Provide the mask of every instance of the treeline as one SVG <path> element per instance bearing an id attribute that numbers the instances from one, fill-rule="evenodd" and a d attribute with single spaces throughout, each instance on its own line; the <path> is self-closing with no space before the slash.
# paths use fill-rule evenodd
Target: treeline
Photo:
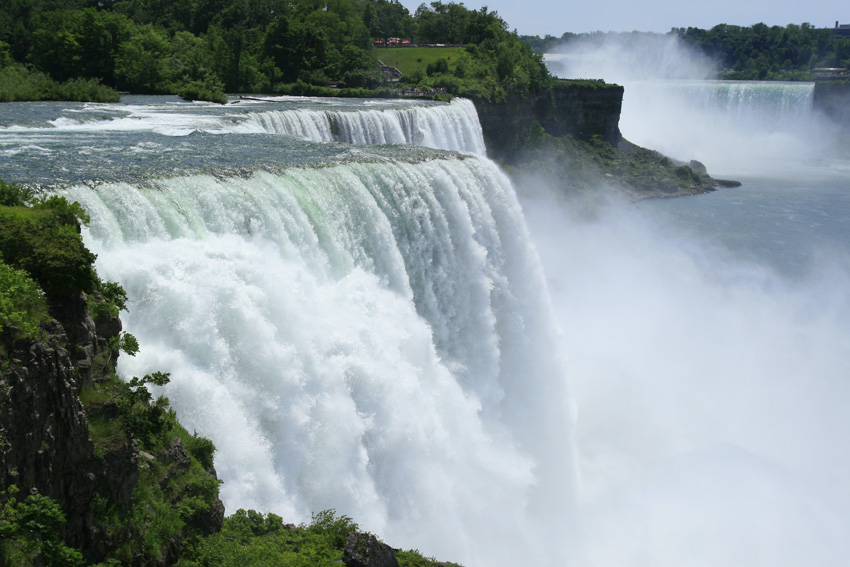
<path id="1" fill-rule="evenodd" d="M 19 81 L 21 73 L 41 74 L 57 82 L 87 80 L 123 91 L 154 94 L 177 93 L 191 98 L 218 93 L 270 93 L 291 91 L 294 84 L 374 89 L 387 81 L 376 60 L 374 42 L 398 36 L 414 43 L 451 43 L 476 44 L 480 49 L 470 51 L 470 58 L 484 61 L 487 67 L 501 66 L 500 80 L 515 76 L 533 76 L 526 80 L 515 80 L 490 91 L 536 88 L 538 75 L 547 76 L 541 61 L 508 28 L 495 11 L 466 9 L 463 4 L 436 2 L 421 5 L 413 15 L 396 0 L 4 0 L 0 7 L 0 93 Z M 17 81 L 9 79 L 11 68 L 17 69 Z"/>
<path id="2" fill-rule="evenodd" d="M 632 39 L 639 40 L 647 36 L 664 37 L 675 36 L 686 46 L 691 48 L 714 62 L 719 71 L 719 78 L 739 80 L 811 80 L 814 68 L 850 68 L 850 38 L 837 37 L 832 29 L 815 27 L 808 23 L 800 25 L 790 24 L 784 27 L 759 23 L 748 27 L 720 24 L 708 30 L 690 27 L 686 28 L 674 28 L 666 34 L 599 32 L 581 34 L 565 33 L 560 37 L 548 35 L 544 38 L 533 36 L 523 36 L 523 40 L 537 52 L 556 52 L 578 42 L 599 44 L 615 39 L 626 42 Z"/>

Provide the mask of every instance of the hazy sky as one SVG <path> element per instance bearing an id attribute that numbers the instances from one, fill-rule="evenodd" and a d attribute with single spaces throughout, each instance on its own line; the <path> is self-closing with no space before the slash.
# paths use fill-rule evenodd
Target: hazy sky
<path id="1" fill-rule="evenodd" d="M 837 19 L 843 24 L 850 24 L 850 3 L 845 0 L 815 0 L 811 1 L 791 0 L 712 0 L 671 2 L 667 0 L 649 0 L 638 3 L 628 0 L 588 0 L 568 2 L 561 0 L 466 0 L 465 7 L 476 9 L 484 6 L 497 11 L 510 27 L 525 35 L 560 36 L 565 32 L 618 31 L 644 31 L 667 32 L 673 27 L 695 27 L 707 29 L 722 23 L 747 26 L 761 22 L 771 25 L 799 24 L 807 21 L 817 27 L 833 27 Z M 400 0 L 412 13 L 423 1 Z"/>

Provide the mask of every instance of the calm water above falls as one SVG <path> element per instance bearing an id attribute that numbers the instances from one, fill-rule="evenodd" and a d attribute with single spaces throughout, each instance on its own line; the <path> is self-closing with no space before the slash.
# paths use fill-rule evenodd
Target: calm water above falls
<path id="1" fill-rule="evenodd" d="M 480 130 L 470 103 L 441 104 L 293 99 L 216 106 L 159 98 L 131 98 L 118 105 L 30 104 L 0 105 L 0 178 L 63 191 L 86 206 L 93 220 L 83 237 L 98 256 L 98 272 L 125 285 L 131 300 L 125 327 L 140 339 L 141 353 L 120 363 L 125 377 L 161 370 L 173 373 L 166 393 L 186 426 L 214 439 L 225 506 L 273 511 L 291 521 L 309 521 L 311 512 L 333 507 L 393 544 L 469 565 L 840 565 L 850 556 L 850 452 L 845 433 L 850 430 L 850 297 L 846 175 L 839 160 L 741 172 L 744 186 L 698 197 L 603 208 L 589 220 L 534 187 L 515 188 L 484 156 Z M 711 173 L 734 178 L 735 170 L 714 168 Z"/>

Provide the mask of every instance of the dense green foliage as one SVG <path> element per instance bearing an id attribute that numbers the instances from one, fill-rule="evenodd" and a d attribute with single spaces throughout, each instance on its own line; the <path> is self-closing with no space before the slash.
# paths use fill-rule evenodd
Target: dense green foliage
<path id="1" fill-rule="evenodd" d="M 80 236 L 79 220 L 88 220 L 77 203 L 68 203 L 63 197 L 52 196 L 46 199 L 36 199 L 31 206 L 0 207 L 0 254 L 7 264 L 28 273 L 45 293 L 49 301 L 59 301 L 70 295 L 93 291 L 99 282 L 92 267 L 95 256 L 84 245 Z"/>
<path id="2" fill-rule="evenodd" d="M 24 271 L 35 280 L 52 302 L 70 295 L 93 291 L 99 282 L 92 267 L 95 256 L 84 246 L 80 234 L 80 222 L 87 223 L 89 218 L 77 202 L 71 203 L 61 196 L 37 197 L 28 189 L 0 182 L 0 255 L 8 265 Z"/>
<path id="3" fill-rule="evenodd" d="M 126 308 L 126 293 L 118 284 L 100 281 L 91 267 L 95 257 L 83 244 L 80 233 L 80 223 L 87 223 L 90 219 L 79 204 L 56 195 L 41 197 L 29 188 L 0 181 L 0 325 L 5 343 L 23 338 L 37 338 L 41 335 L 39 328 L 49 317 L 49 304 L 57 305 L 67 298 L 84 292 L 90 294 L 90 308 L 96 321 L 109 316 L 117 316 L 119 310 Z M 115 349 L 132 350 L 134 339 L 128 335 L 116 339 Z"/>
<path id="4" fill-rule="evenodd" d="M 358 529 L 358 525 L 346 516 L 337 517 L 333 511 L 326 511 L 315 515 L 311 524 L 298 526 L 284 524 L 283 519 L 273 514 L 264 515 L 252 510 L 240 510 L 226 519 L 221 532 L 206 538 L 196 540 L 187 545 L 178 567 L 260 567 L 268 565 L 285 565 L 295 567 L 335 567 L 341 563 L 344 546 L 348 533 Z"/>
<path id="5" fill-rule="evenodd" d="M 425 65 L 424 73 L 421 68 L 416 68 L 409 74 L 402 77 L 401 82 L 409 87 L 432 89 L 445 89 L 446 92 L 470 98 L 491 101 L 503 101 L 509 94 L 524 95 L 541 93 L 552 87 L 552 79 L 545 67 L 539 54 L 534 54 L 528 46 L 511 34 L 507 34 L 500 40 L 488 39 L 481 43 L 468 45 L 456 59 L 439 58 Z"/>
<path id="6" fill-rule="evenodd" d="M 337 516 L 335 510 L 326 510 L 313 515 L 312 523 L 299 525 L 285 524 L 282 518 L 271 513 L 267 515 L 251 510 L 240 510 L 226 518 L 221 532 L 206 538 L 199 538 L 187 543 L 177 567 L 265 567 L 271 565 L 285 565 L 289 567 L 335 567 L 341 565 L 345 543 L 349 533 L 358 531 L 358 525 L 348 516 Z M 452 567 L 452 563 L 439 563 L 433 559 L 423 557 L 418 551 L 395 551 L 400 567 Z"/>
<path id="7" fill-rule="evenodd" d="M 43 100 L 60 100 L 114 102 L 119 99 L 118 93 L 115 89 L 105 86 L 96 78 L 87 78 L 77 77 L 62 81 L 54 80 L 46 73 L 30 69 L 19 63 L 15 62 L 11 56 L 8 43 L 0 41 L 0 102 Z"/>
<path id="8" fill-rule="evenodd" d="M 0 563 L 8 567 L 29 567 L 35 565 L 43 565 L 47 567 L 82 567 L 83 557 L 79 551 L 67 547 L 61 537 L 61 528 L 67 521 L 58 503 L 47 497 L 36 494 L 28 495 L 24 500 L 19 500 L 16 487 L 12 486 L 7 492 L 0 494 Z"/>
<path id="9" fill-rule="evenodd" d="M 39 334 L 39 327 L 47 318 L 47 307 L 43 294 L 36 284 L 25 271 L 12 268 L 0 260 L 0 328 L 7 329 L 12 333 L 11 339 L 26 338 L 36 338 Z"/>
<path id="10" fill-rule="evenodd" d="M 816 68 L 850 67 L 850 38 L 837 38 L 831 29 L 817 29 L 809 24 L 767 27 L 763 22 L 749 27 L 734 26 L 723 24 L 713 27 L 710 31 L 696 28 L 680 28 L 672 30 L 685 44 L 701 51 L 719 63 L 721 77 L 729 79 L 790 79 L 807 78 L 799 73 L 807 73 Z"/>
<path id="11" fill-rule="evenodd" d="M 819 68 L 850 68 L 850 38 L 837 36 L 832 28 L 814 28 L 811 24 L 772 26 L 760 23 L 750 26 L 718 25 L 708 30 L 696 28 L 673 28 L 667 35 L 642 32 L 610 33 L 597 32 L 580 34 L 566 33 L 559 37 L 547 36 L 543 38 L 528 35 L 521 38 L 537 52 L 554 52 L 576 43 L 600 45 L 613 40 L 627 48 L 632 45 L 636 49 L 650 41 L 672 36 L 679 39 L 682 44 L 701 54 L 718 69 L 718 78 L 737 80 L 810 80 L 814 77 L 812 70 Z"/>
<path id="12" fill-rule="evenodd" d="M 451 64 L 406 81 L 411 85 L 445 88 L 452 93 L 500 98 L 506 93 L 523 93 L 545 88 L 548 74 L 541 61 L 508 28 L 495 12 L 468 9 L 461 4 L 436 2 L 421 5 L 413 16 L 396 0 L 336 0 L 327 3 L 314 0 L 180 0 L 172 3 L 159 0 L 126 0 L 106 3 L 89 0 L 10 0 L 0 5 L 0 100 L 108 98 L 116 89 L 137 93 L 175 93 L 189 100 L 202 99 L 224 102 L 224 93 L 291 92 L 293 84 L 358 89 L 386 86 L 387 78 L 377 65 L 383 50 L 374 47 L 379 39 L 385 46 L 390 38 L 404 38 L 412 43 L 452 43 L 472 46 Z"/>
<path id="13" fill-rule="evenodd" d="M 166 397 L 153 398 L 147 385 L 164 386 L 170 378 L 166 373 L 157 372 L 125 382 L 114 375 L 83 391 L 82 399 L 88 415 L 91 435 L 97 455 L 104 456 L 122 449 L 131 439 L 137 441 L 142 449 L 138 484 L 134 487 L 132 504 L 127 509 L 104 499 L 97 504 L 96 523 L 106 539 L 123 540 L 123 544 L 109 557 L 127 564 L 135 557 L 143 557 L 146 564 L 157 564 L 185 538 L 203 536 L 197 525 L 216 503 L 219 482 L 211 473 L 214 447 L 209 440 L 189 433 L 180 425 Z M 182 447 L 190 458 L 188 462 L 170 460 L 165 456 L 176 447 Z M 117 418 L 104 408 L 117 407 Z"/>

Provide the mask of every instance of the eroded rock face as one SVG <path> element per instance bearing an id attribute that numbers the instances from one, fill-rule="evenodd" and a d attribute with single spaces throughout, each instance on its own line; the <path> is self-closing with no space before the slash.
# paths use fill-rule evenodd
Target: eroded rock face
<path id="1" fill-rule="evenodd" d="M 141 454 L 137 440 L 118 436 L 114 444 L 96 449 L 90 435 L 90 423 L 120 419 L 118 406 L 114 400 L 83 406 L 80 392 L 114 373 L 118 353 L 110 350 L 110 340 L 122 332 L 118 316 L 105 315 L 95 324 L 88 307 L 87 298 L 83 295 L 50 309 L 57 318 L 43 326 L 44 339 L 7 341 L 0 351 L 0 494 L 15 484 L 21 497 L 36 493 L 52 498 L 60 505 L 67 519 L 63 535 L 67 544 L 81 550 L 89 562 L 101 561 L 133 535 L 128 532 L 101 533 L 97 504 L 127 510 L 131 506 L 134 490 L 139 483 Z M 188 471 L 192 459 L 177 438 L 158 458 L 168 466 L 165 482 Z M 221 530 L 225 507 L 218 499 L 210 510 L 187 519 L 188 523 L 204 535 Z M 169 543 L 161 563 L 167 565 L 178 561 L 179 538 Z M 206 472 L 214 477 L 214 469 Z"/>
<path id="2" fill-rule="evenodd" d="M 356 532 L 351 532 L 348 536 L 344 549 L 343 561 L 347 567 L 399 567 L 394 552 L 389 546 L 379 541 L 373 534 Z"/>
<path id="3" fill-rule="evenodd" d="M 568 135 L 586 141 L 595 136 L 599 136 L 615 147 L 621 139 L 619 124 L 624 90 L 622 86 L 600 84 L 596 86 L 591 82 L 574 84 L 566 83 L 552 90 L 551 95 L 511 96 L 507 101 L 496 103 L 477 100 L 475 101 L 489 157 L 509 163 L 527 141 L 532 125 L 536 122 L 550 135 L 559 137 Z"/>
<path id="4" fill-rule="evenodd" d="M 137 448 L 122 445 L 100 458 L 95 457 L 94 445 L 90 439 L 88 422 L 80 398 L 79 374 L 69 354 L 67 335 L 59 323 L 54 321 L 47 325 L 47 338 L 42 341 L 18 341 L 10 354 L 8 364 L 0 377 L 0 492 L 15 484 L 25 494 L 38 492 L 57 501 L 64 510 L 68 520 L 66 528 L 68 542 L 76 546 L 85 546 L 92 539 L 90 506 L 98 492 L 118 502 L 128 502 L 138 477 Z M 96 343 L 92 339 L 83 352 L 95 353 Z"/>

